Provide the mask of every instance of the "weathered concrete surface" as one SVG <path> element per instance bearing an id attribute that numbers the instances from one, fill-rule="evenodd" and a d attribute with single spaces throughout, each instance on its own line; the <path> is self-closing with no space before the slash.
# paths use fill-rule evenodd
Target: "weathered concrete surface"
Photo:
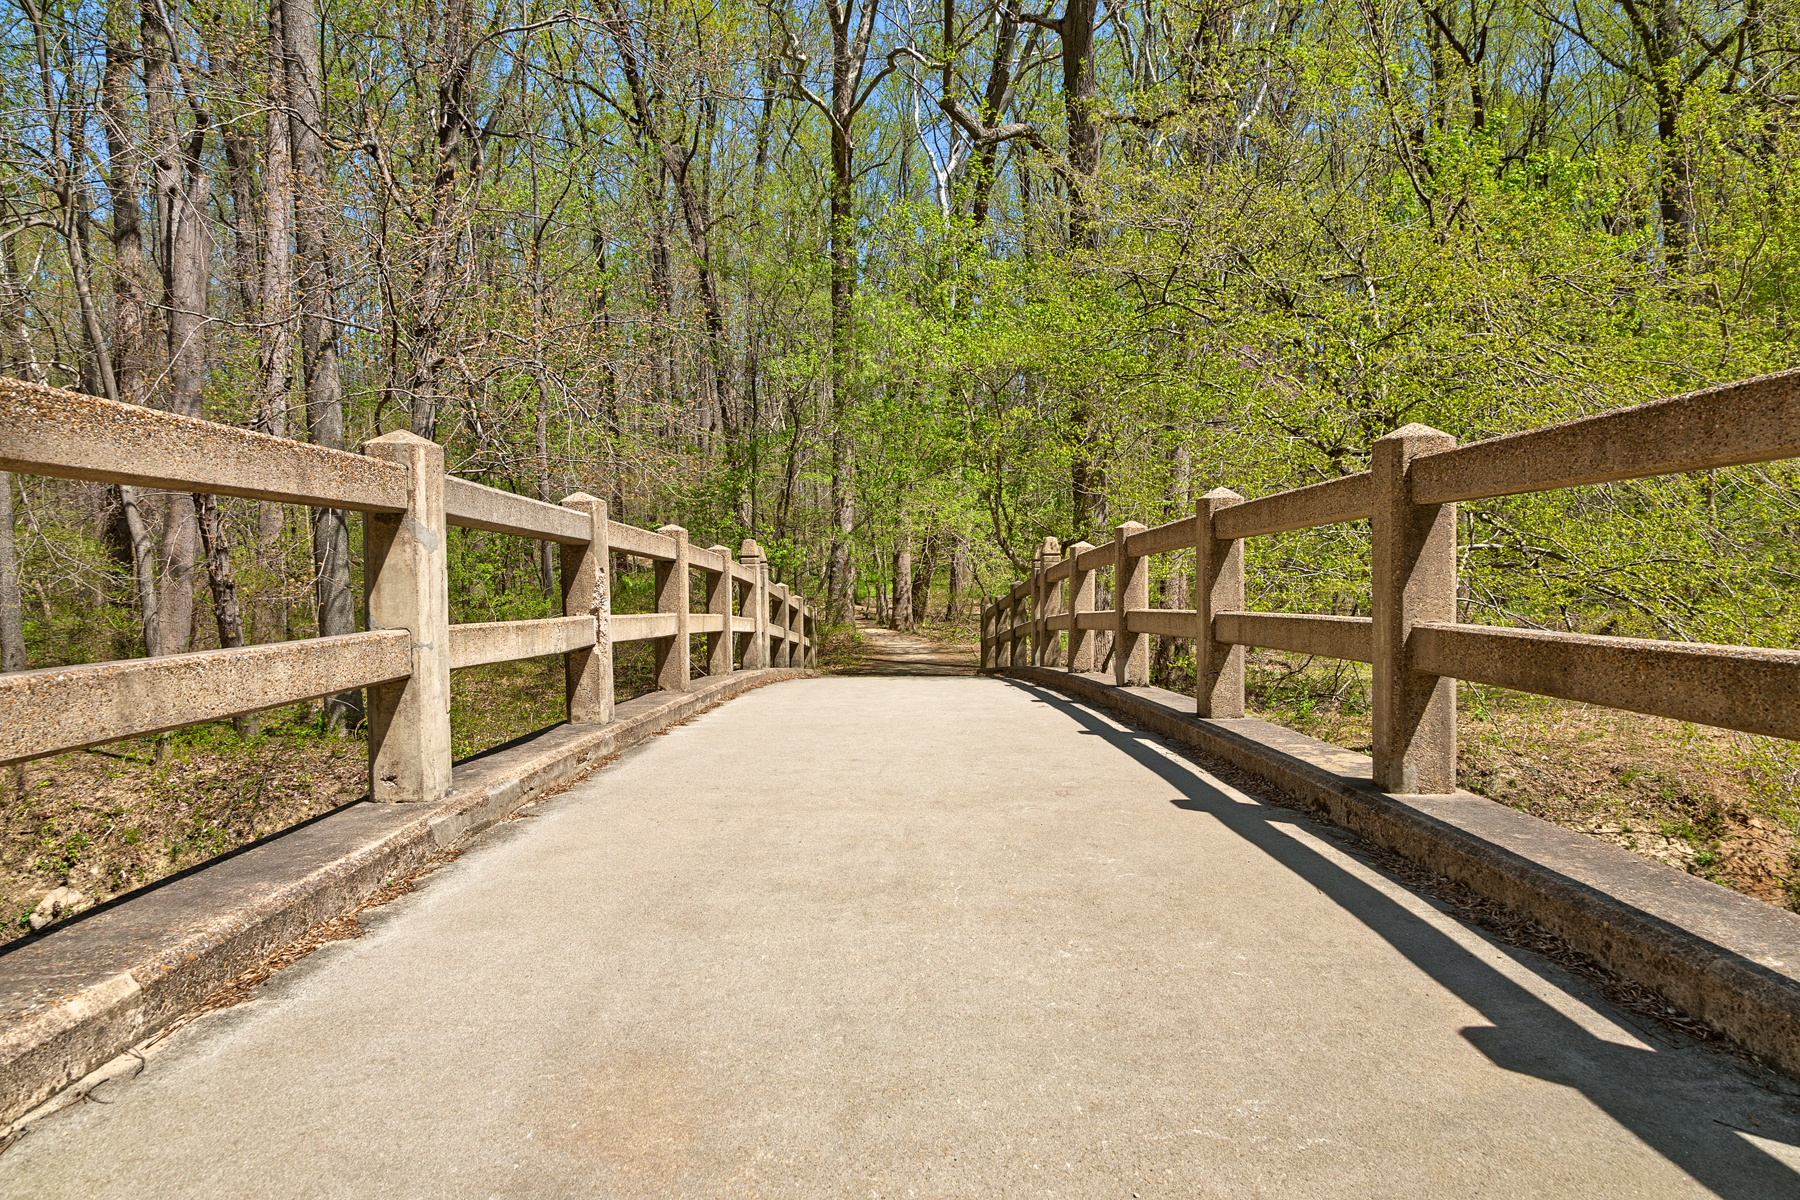
<path id="1" fill-rule="evenodd" d="M 1371 473 L 1366 471 L 1248 501 L 1218 515 L 1216 527 L 1217 537 L 1233 540 L 1367 518 L 1373 511 L 1374 493 Z"/>
<path id="2" fill-rule="evenodd" d="M 310 699 L 354 688 L 406 678 L 413 666 L 407 632 L 388 630 L 230 649 L 0 674 L 0 763 L 26 759 Z"/>
<path id="3" fill-rule="evenodd" d="M 0 1191 L 32 1197 L 541 1196 L 1731 1196 L 1796 1195 L 1797 1099 L 1766 1087 L 1738 1061 L 1660 1041 L 1532 955 L 1496 945 L 1369 868 L 1324 828 L 1221 787 L 1149 740 L 1053 695 L 990 679 L 826 679 L 761 691 L 676 729 L 492 837 L 373 918 L 368 938 L 329 945 L 264 986 L 262 1000 L 187 1028 L 138 1076 L 40 1124 L 0 1160 Z"/>
<path id="4" fill-rule="evenodd" d="M 1363 662 L 1372 660 L 1372 621 L 1369 617 L 1253 612 L 1219 612 L 1215 619 L 1215 635 L 1223 643 L 1239 646 L 1256 646 Z M 1240 694 L 1238 712 L 1218 715 L 1242 715 Z"/>
<path id="5" fill-rule="evenodd" d="M 364 456 L 12 379 L 0 379 L 0 470 L 101 481 L 183 492 L 199 492 L 366 511 L 399 511 L 405 505 L 405 469 Z"/>
<path id="6" fill-rule="evenodd" d="M 606 757 L 668 728 L 704 707 L 769 682 L 798 678 L 804 673 L 762 671 L 697 682 L 689 693 L 653 693 L 618 706 L 614 721 L 604 726 L 560 726 L 455 766 L 450 793 L 439 806 L 354 803 L 65 923 L 44 936 L 12 943 L 0 951 L 0 1122 L 11 1121 L 134 1043 L 155 1033 L 229 979 L 322 921 L 351 910 L 387 880 L 404 875 L 462 837 L 482 831 L 533 798 L 568 783 Z"/>
<path id="7" fill-rule="evenodd" d="M 1457 621 L 1457 539 L 1455 506 L 1414 504 L 1408 488 L 1408 467 L 1415 458 L 1455 445 L 1451 435 L 1414 422 L 1377 439 L 1371 450 L 1371 626 L 1372 676 L 1370 692 L 1373 780 L 1388 793 L 1450 794 L 1456 790 L 1456 680 L 1426 674 L 1409 653 L 1409 636 L 1415 623 Z"/>
<path id="8" fill-rule="evenodd" d="M 370 514 L 364 521 L 365 609 L 369 629 L 410 631 L 412 670 L 402 681 L 371 686 L 367 692 L 370 796 L 380 802 L 438 803 L 449 789 L 453 757 L 449 719 L 451 656 L 448 607 L 448 560 L 443 447 L 402 429 L 365 442 L 365 454 L 405 466 L 407 474 L 407 509 L 401 514 Z"/>
<path id="9" fill-rule="evenodd" d="M 1419 504 L 1434 504 L 1789 458 L 1800 457 L 1800 370 L 1790 370 L 1475 443 L 1419 458 L 1411 471 L 1413 497 Z"/>
<path id="10" fill-rule="evenodd" d="M 447 521 L 450 525 L 556 542 L 569 545 L 586 545 L 593 533 L 586 514 L 558 504 L 553 504 L 448 475 L 444 482 L 444 502 Z"/>
<path id="11" fill-rule="evenodd" d="M 1159 688 L 1117 689 L 1102 676 L 1016 669 L 1009 673 L 1098 702 L 1165 736 L 1215 756 L 1318 808 L 1334 822 L 1538 921 L 1606 965 L 1670 998 L 1679 1007 L 1800 1079 L 1800 916 L 1467 792 L 1427 796 L 1390 796 L 1372 785 L 1370 758 L 1257 719 L 1214 721 L 1194 717 L 1186 698 Z"/>
<path id="12" fill-rule="evenodd" d="M 1446 676 L 1687 721 L 1790 739 L 1800 738 L 1800 651 L 1745 646 L 1697 644 L 1472 625 L 1432 624 L 1413 628 L 1411 654 L 1419 669 Z"/>
<path id="13" fill-rule="evenodd" d="M 596 622 L 590 614 L 576 616 L 494 622 L 455 624 L 449 626 L 450 666 L 454 669 L 491 663 L 517 661 L 541 656 L 560 655 L 592 647 L 595 643 Z"/>

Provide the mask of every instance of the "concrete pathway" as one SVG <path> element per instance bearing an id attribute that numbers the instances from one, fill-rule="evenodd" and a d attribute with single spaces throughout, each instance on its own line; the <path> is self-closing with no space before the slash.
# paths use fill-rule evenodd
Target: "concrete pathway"
<path id="1" fill-rule="evenodd" d="M 331 944 L 267 982 L 258 1001 L 204 1019 L 174 1035 L 141 1075 L 42 1122 L 0 1159 L 0 1194 L 10 1197 L 896 1197 L 913 1196 L 1800 1197 L 1800 1098 L 1733 1059 L 1666 1041 L 1532 954 L 1496 945 L 1362 863 L 1325 828 L 1222 786 L 1151 740 L 1047 692 L 988 678 L 830 678 L 766 687 L 693 720 L 499 830 L 397 902 L 367 914 L 368 937 Z"/>

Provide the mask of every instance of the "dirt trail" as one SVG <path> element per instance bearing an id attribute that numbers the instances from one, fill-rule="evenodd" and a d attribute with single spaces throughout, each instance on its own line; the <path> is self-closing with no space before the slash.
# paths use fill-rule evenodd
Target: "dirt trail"
<path id="1" fill-rule="evenodd" d="M 976 646 L 938 642 L 891 630 L 872 623 L 858 622 L 861 640 L 859 663 L 838 668 L 833 674 L 852 675 L 972 676 L 977 673 L 978 653 Z"/>

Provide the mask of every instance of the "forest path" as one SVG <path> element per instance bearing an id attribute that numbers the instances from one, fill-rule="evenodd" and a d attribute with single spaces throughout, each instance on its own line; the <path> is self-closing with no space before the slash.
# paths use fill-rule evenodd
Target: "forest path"
<path id="1" fill-rule="evenodd" d="M 889 629 L 873 622 L 859 621 L 858 665 L 834 668 L 833 674 L 844 675 L 973 676 L 978 673 L 979 649 L 975 644 L 960 645 L 938 641 Z"/>
<path id="2" fill-rule="evenodd" d="M 1495 943 L 1370 866 L 1328 828 L 1234 790 L 1144 735 L 1058 695 L 998 678 L 811 679 L 751 692 L 649 742 L 487 837 L 395 902 L 364 914 L 367 936 L 329 944 L 261 986 L 259 998 L 174 1033 L 141 1074 L 41 1122 L 0 1158 L 0 1194 L 31 1197 L 896 1196 L 1780 1196 L 1800 1194 L 1796 1106 L 1736 1059 L 1668 1041 L 1531 952 Z"/>

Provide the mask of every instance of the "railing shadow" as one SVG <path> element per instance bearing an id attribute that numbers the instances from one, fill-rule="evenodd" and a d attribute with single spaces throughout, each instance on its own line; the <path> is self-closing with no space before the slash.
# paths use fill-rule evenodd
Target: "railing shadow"
<path id="1" fill-rule="evenodd" d="M 1625 1129 L 1725 1200 L 1755 1200 L 1800 1194 L 1800 1173 L 1743 1137 L 1713 1109 L 1667 1093 L 1667 1054 L 1600 1039 L 1411 911 L 1279 828 L 1300 825 L 1304 818 L 1290 809 L 1239 803 L 1218 790 L 1194 765 L 1153 750 L 1154 734 L 1116 727 L 1080 703 L 1032 684 L 1006 680 L 1162 777 L 1180 795 L 1173 803 L 1184 810 L 1207 813 L 1226 828 L 1314 886 L 1446 989 L 1483 1015 L 1491 1025 L 1464 1028 L 1461 1035 L 1498 1067 L 1576 1090 Z M 1515 961 L 1557 988 L 1563 985 L 1542 970 L 1535 955 L 1501 946 Z M 1781 1087 L 1787 1095 L 1786 1085 L 1753 1078 L 1744 1067 L 1745 1086 Z M 1774 1130 L 1756 1130 L 1754 1135 L 1789 1143 Z"/>

